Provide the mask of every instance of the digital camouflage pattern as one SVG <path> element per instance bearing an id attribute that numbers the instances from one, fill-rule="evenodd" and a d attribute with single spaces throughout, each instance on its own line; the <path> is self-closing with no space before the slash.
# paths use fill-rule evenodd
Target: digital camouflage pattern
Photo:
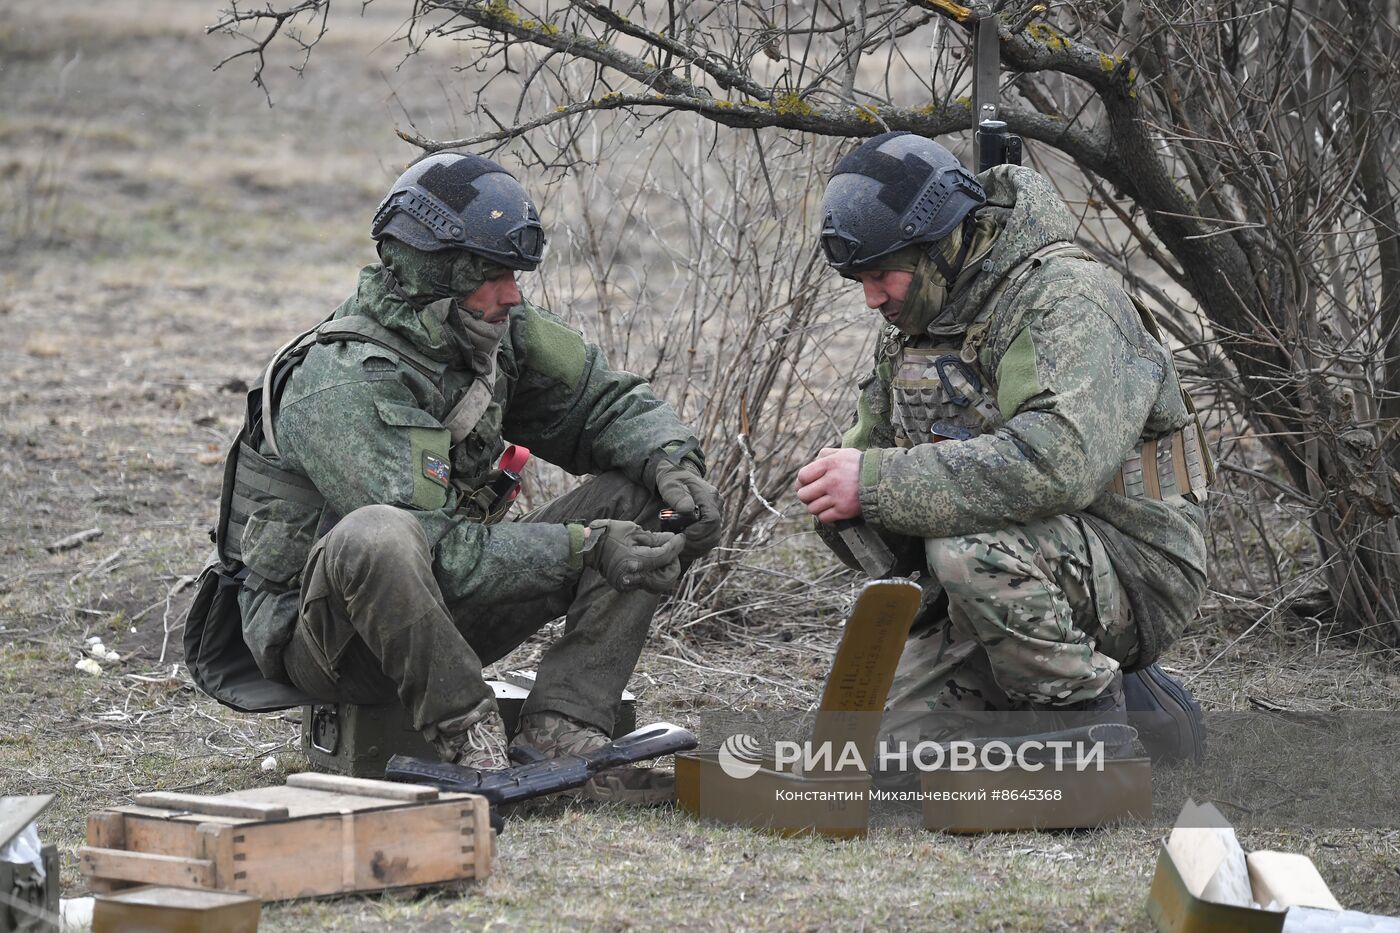
<path id="1" fill-rule="evenodd" d="M 459 622 L 476 605 L 484 623 L 515 610 L 539 625 L 569 610 L 575 594 L 591 593 L 595 601 L 615 592 L 582 564 L 582 523 L 594 518 L 638 518 L 659 508 L 659 499 L 639 486 L 650 453 L 688 441 L 692 434 L 638 376 L 608 368 L 599 350 L 548 312 L 527 302 L 511 310 L 495 353 L 482 355 L 480 335 L 470 334 L 454 302 L 437 300 L 444 290 L 466 287 L 490 274 L 492 265 L 464 254 L 384 251 L 393 275 L 377 264 L 361 270 L 358 291 L 335 311 L 335 318 L 365 317 L 391 332 L 405 347 L 401 353 L 364 340 L 314 345 L 286 383 L 274 422 L 282 468 L 308 477 L 326 498 L 326 515 L 282 499 L 257 508 L 249 519 L 242 540 L 243 562 L 264 582 L 241 593 L 245 638 L 265 676 L 288 681 L 283 655 L 297 626 L 304 567 L 321 530 L 367 506 L 392 506 L 416 525 L 435 585 L 432 599 L 403 604 L 399 637 L 404 639 L 436 600 Z M 484 524 L 471 496 L 488 484 L 507 437 L 572 473 L 609 475 L 608 494 L 648 500 L 646 509 L 626 501 L 613 516 L 596 495 L 573 515 L 552 514 L 553 520 Z M 446 654 L 469 652 L 455 631 L 422 641 L 415 675 L 400 671 L 400 695 L 420 727 L 470 707 L 461 705 L 484 690 L 477 663 L 451 665 L 452 679 L 472 681 L 465 686 L 428 675 Z M 446 426 L 455 407 L 492 363 L 497 368 L 486 407 L 470 432 L 455 445 Z M 586 697 L 563 711 L 587 721 L 606 721 L 636 660 L 631 647 L 615 652 L 626 669 L 611 700 L 602 697 L 617 677 L 600 677 L 598 690 L 580 688 Z M 628 618 L 611 620 L 639 650 L 657 600 L 650 594 L 614 594 L 633 601 L 624 607 L 604 605 Z M 342 626 L 334 650 L 303 652 L 310 669 L 340 661 L 334 651 L 350 642 Z M 446 705 L 402 694 L 407 682 L 436 683 Z"/>
<path id="2" fill-rule="evenodd" d="M 412 311 L 442 299 L 468 295 L 487 280 L 511 272 L 509 268 L 470 252 L 457 249 L 427 252 L 412 248 L 389 237 L 377 245 L 382 267 L 393 275 L 388 291 L 395 297 L 402 299 L 403 308 L 384 308 L 385 315 L 400 322 L 403 330 L 414 331 L 414 339 L 435 348 L 451 341 L 452 334 L 425 330 L 418 334 Z"/>
<path id="3" fill-rule="evenodd" d="M 1115 273 L 1085 258 L 1063 254 L 1046 258 L 1009 300 L 999 300 L 1008 275 L 1039 249 L 1072 240 L 1075 222 L 1050 184 L 1030 169 L 1004 165 L 978 177 L 989 193 L 983 214 L 1000 228 L 985 259 L 964 269 L 933 329 L 941 336 L 909 338 L 888 327 L 877 349 L 874 373 L 862 383 L 855 422 L 842 444 L 862 449 L 860 498 L 864 519 L 888 537 L 924 539 L 929 571 L 950 574 L 951 609 L 966 648 L 969 634 L 983 647 L 990 666 L 980 678 L 969 667 L 959 692 L 987 691 L 991 671 L 1005 696 L 993 695 L 992 702 L 1072 702 L 1092 696 L 1107 681 L 1105 667 L 1129 661 L 1136 642 L 1113 635 L 1114 617 L 1097 626 L 1075 616 L 1065 554 L 1088 557 L 1085 571 L 1107 588 L 1121 585 L 1131 606 L 1151 605 L 1147 620 L 1159 644 L 1170 644 L 1196 611 L 1205 585 L 1203 509 L 1187 498 L 1129 498 L 1107 491 L 1126 454 L 1143 439 L 1155 438 L 1190 422 L 1169 352 L 1150 336 Z M 900 348 L 942 345 L 961 333 L 962 358 L 976 363 L 999 415 L 991 429 L 975 437 L 898 448 L 890 398 Z M 822 528 L 823 537 L 844 560 L 849 557 L 833 534 Z M 1095 618 L 1112 601 L 1108 591 L 1096 593 Z M 1128 590 L 1132 580 L 1151 580 L 1150 592 Z M 1067 648 L 1045 653 L 1055 634 Z M 1105 553 L 1105 536 L 1114 537 L 1112 563 Z"/>
<path id="4" fill-rule="evenodd" d="M 301 581 L 299 618 L 280 657 L 289 680 L 312 696 L 343 702 L 381 704 L 398 700 L 431 742 L 444 721 L 464 728 L 496 708 L 493 693 L 482 677 L 482 667 L 507 655 L 547 623 L 564 615 L 564 634 L 555 639 L 539 662 L 535 684 L 522 708 L 522 715 L 549 709 L 601 730 L 610 730 L 616 720 L 620 698 L 645 643 L 660 596 L 643 590 L 615 591 L 596 570 L 584 569 L 573 584 L 560 586 L 531 599 L 483 594 L 447 601 L 437 580 L 433 553 L 414 511 L 383 504 L 356 509 L 314 545 Z M 596 516 L 638 522 L 655 521 L 661 499 L 616 470 L 599 475 L 504 527 L 564 525 Z"/>
<path id="5" fill-rule="evenodd" d="M 948 303 L 949 284 L 933 256 L 928 244 L 913 244 L 892 255 L 886 268 L 901 269 L 913 274 L 901 314 L 893 323 L 893 327 L 904 335 L 921 336 L 936 328 L 940 333 L 945 329 L 939 324 L 946 319 L 945 310 Z M 963 241 L 968 237 L 962 268 L 972 268 L 984 261 L 999 231 L 995 220 L 987 211 L 974 216 L 969 229 L 961 225 L 937 245 L 946 263 L 955 263 L 959 255 L 964 254 Z"/>

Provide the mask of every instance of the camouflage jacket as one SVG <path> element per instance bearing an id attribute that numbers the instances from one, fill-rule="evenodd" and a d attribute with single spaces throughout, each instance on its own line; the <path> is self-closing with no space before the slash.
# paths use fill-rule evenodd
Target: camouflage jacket
<path id="1" fill-rule="evenodd" d="M 357 291 L 332 317 L 365 316 L 407 343 L 412 350 L 398 354 L 376 343 L 353 340 L 314 344 L 286 382 L 274 419 L 280 467 L 309 479 L 323 496 L 332 519 L 369 504 L 390 504 L 409 510 L 421 525 L 433 553 L 435 576 L 447 601 L 475 598 L 494 603 L 530 599 L 572 584 L 581 570 L 582 527 L 533 523 L 483 524 L 479 510 L 468 510 L 470 494 L 484 486 L 508 439 L 576 475 L 619 469 L 640 482 L 648 456 L 661 446 L 687 441 L 692 433 L 639 376 L 609 368 L 598 349 L 547 311 L 528 303 L 513 308 L 496 356 L 494 396 L 473 429 L 455 445 L 444 423 L 478 375 L 443 323 L 389 293 L 378 264 L 362 269 Z M 284 680 L 280 656 L 295 624 L 300 574 L 323 522 L 323 512 L 281 499 L 253 511 L 242 537 L 242 561 L 266 583 L 241 593 L 245 639 L 265 676 Z"/>
<path id="2" fill-rule="evenodd" d="M 970 440 L 895 447 L 891 416 L 892 356 L 905 338 L 889 327 L 878 342 L 874 373 L 863 382 L 854 425 L 842 445 L 866 450 L 861 461 L 860 498 L 864 519 L 875 527 L 898 535 L 931 538 L 977 533 L 1061 513 L 1078 512 L 1122 536 L 1113 561 L 1125 581 L 1152 580 L 1150 598 L 1177 632 L 1198 606 L 1206 573 L 1202 507 L 1179 495 L 1160 500 L 1118 495 L 1107 489 L 1128 452 L 1141 441 L 1159 436 L 1190 422 L 1169 352 L 1149 334 L 1114 271 L 1072 254 L 1049 257 L 1008 300 L 1001 300 L 999 286 L 1036 250 L 1073 239 L 1075 221 L 1049 183 L 1030 169 L 1006 166 L 982 175 L 990 210 L 1002 229 L 985 260 L 957 281 L 943 318 L 967 322 L 962 357 L 976 359 L 1000 414 L 999 424 Z"/>

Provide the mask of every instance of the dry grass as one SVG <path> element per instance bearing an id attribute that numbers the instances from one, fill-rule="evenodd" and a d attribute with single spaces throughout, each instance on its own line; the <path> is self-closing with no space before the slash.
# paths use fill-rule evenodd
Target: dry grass
<path id="1" fill-rule="evenodd" d="M 241 389 L 274 345 L 336 304 L 371 253 L 362 233 L 374 203 L 409 152 L 388 130 L 404 102 L 424 127 L 446 118 L 445 59 L 420 58 L 396 73 L 396 50 L 377 46 L 396 23 L 388 8 L 341 21 L 303 81 L 282 80 L 271 111 L 238 71 L 209 75 L 221 50 L 198 31 L 214 12 L 197 4 L 64 2 L 12 4 L 1 23 L 0 208 L 0 557 L 0 789 L 58 794 L 41 831 L 64 848 L 66 891 L 81 889 L 73 858 L 88 812 L 153 788 L 215 792 L 279 780 L 258 767 L 271 754 L 285 771 L 302 765 L 289 718 L 239 716 L 194 693 L 179 666 L 178 631 L 161 662 L 161 650 L 189 595 L 175 590 L 207 551 L 221 445 L 237 424 Z M 508 827 L 496 876 L 475 890 L 275 906 L 265 914 L 269 929 L 516 926 L 800 928 L 877 926 L 961 929 L 1118 929 L 1140 925 L 1156 830 L 951 838 L 893 825 L 855 843 L 791 840 L 696 824 L 671 811 L 641 813 L 558 805 Z M 804 708 L 815 699 L 854 578 L 837 573 L 796 522 L 779 525 L 766 548 L 739 554 L 724 616 L 684 612 L 662 622 L 633 682 L 645 717 L 685 722 L 706 709 Z M 1258 613 L 1220 610 L 1173 650 L 1169 663 L 1187 675 L 1208 707 L 1246 710 L 1254 699 L 1298 709 L 1395 708 L 1400 702 L 1400 667 L 1330 641 L 1293 617 L 1277 616 L 1250 631 Z M 1246 844 L 1308 850 L 1346 904 L 1400 912 L 1396 832 L 1325 831 L 1303 834 L 1246 834 Z M 73 669 L 91 634 L 123 656 L 95 678 Z M 92 526 L 104 535 L 75 550 L 50 555 L 43 545 Z M 536 642 L 507 663 L 529 663 Z"/>

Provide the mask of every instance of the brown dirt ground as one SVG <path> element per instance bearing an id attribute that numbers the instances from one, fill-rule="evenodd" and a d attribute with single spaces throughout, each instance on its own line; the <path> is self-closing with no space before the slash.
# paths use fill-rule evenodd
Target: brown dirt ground
<path id="1" fill-rule="evenodd" d="M 454 50 L 414 60 L 400 70 L 392 35 L 400 11 L 382 3 L 337 21 L 303 81 L 274 66 L 276 106 L 269 110 L 240 64 L 210 73 L 227 46 L 201 32 L 216 12 L 212 3 L 19 1 L 0 8 L 0 529 L 0 789 L 59 795 L 40 829 L 63 849 L 65 893 L 82 890 L 74 859 L 88 812 L 151 789 L 215 792 L 279 780 L 258 765 L 275 754 L 283 771 L 301 767 L 293 717 L 240 717 L 195 694 L 180 666 L 179 623 L 189 595 L 181 587 L 207 551 L 223 443 L 237 426 L 242 388 L 274 347 L 336 305 L 371 252 L 363 233 L 376 200 L 412 151 L 391 135 L 405 102 L 424 130 L 452 134 Z M 509 827 L 495 877 L 466 891 L 323 901 L 268 907 L 264 924 L 275 929 L 517 926 L 798 928 L 1115 929 L 1138 927 L 1154 857 L 1154 830 L 949 837 L 895 827 L 854 843 L 790 840 L 694 823 L 669 810 L 639 813 L 579 805 L 553 807 Z M 684 721 L 703 708 L 803 707 L 814 699 L 833 644 L 832 614 L 854 585 L 841 575 L 825 581 L 817 609 L 790 602 L 739 640 L 701 641 L 666 624 L 633 683 L 647 717 Z M 1210 708 L 1242 710 L 1258 699 L 1302 709 L 1397 708 L 1400 670 L 1392 660 L 1329 642 L 1287 615 L 1249 629 L 1258 612 L 1228 612 L 1218 608 L 1171 653 L 1170 666 L 1199 674 L 1193 685 Z M 1290 848 L 1312 854 L 1344 904 L 1374 911 L 1400 913 L 1400 836 L 1394 831 L 1244 833 L 1246 847 Z M 806 573 L 825 564 L 801 535 L 757 561 L 740 585 L 758 593 L 773 573 Z M 75 670 L 85 638 L 97 634 L 123 657 L 95 677 Z M 103 535 L 74 550 L 50 554 L 44 546 L 91 527 Z"/>

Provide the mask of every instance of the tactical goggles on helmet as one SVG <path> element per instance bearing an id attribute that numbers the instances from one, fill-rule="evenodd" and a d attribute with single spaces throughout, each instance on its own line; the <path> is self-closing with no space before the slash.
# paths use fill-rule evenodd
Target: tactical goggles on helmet
<path id="1" fill-rule="evenodd" d="M 910 238 L 901 238 L 880 252 L 865 256 L 861 252 L 868 247 L 858 236 L 843 229 L 833 213 L 826 214 L 820 239 L 821 247 L 828 264 L 843 277 L 854 280 L 859 273 L 871 271 L 880 267 L 880 261 L 898 253 L 913 242 Z"/>
<path id="2" fill-rule="evenodd" d="M 825 218 L 820 236 L 820 244 L 825 258 L 831 266 L 844 275 L 856 271 L 857 258 L 862 248 L 862 242 L 855 236 L 842 231 L 833 213 L 828 212 Z"/>
<path id="3" fill-rule="evenodd" d="M 526 201 L 526 217 L 504 233 L 483 234 L 479 229 L 468 230 L 459 215 L 433 193 L 414 183 L 396 191 L 383 202 L 376 213 L 371 230 L 372 238 L 379 239 L 396 213 L 403 212 L 427 228 L 443 248 L 461 248 L 516 269 L 534 269 L 542 260 L 545 243 L 544 231 L 533 206 Z"/>

